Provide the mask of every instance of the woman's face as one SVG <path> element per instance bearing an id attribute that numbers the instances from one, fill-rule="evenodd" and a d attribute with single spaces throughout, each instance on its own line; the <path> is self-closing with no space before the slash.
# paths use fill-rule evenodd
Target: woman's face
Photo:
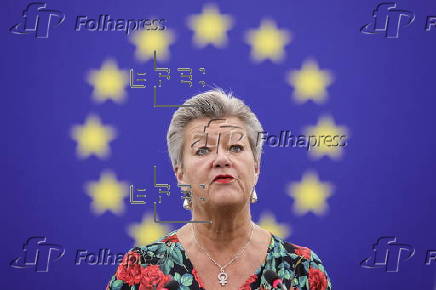
<path id="1" fill-rule="evenodd" d="M 198 206 L 214 207 L 242 205 L 248 201 L 253 188 L 257 182 L 259 169 L 251 150 L 244 123 L 236 117 L 228 117 L 219 119 L 196 119 L 190 122 L 185 129 L 183 155 L 183 168 L 176 168 L 176 174 L 179 184 L 188 184 L 192 186 L 193 210 Z M 181 189 L 188 190 L 187 186 Z"/>

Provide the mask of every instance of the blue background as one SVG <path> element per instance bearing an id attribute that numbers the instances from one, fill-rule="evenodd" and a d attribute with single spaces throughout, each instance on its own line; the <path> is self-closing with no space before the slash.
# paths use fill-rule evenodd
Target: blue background
<path id="1" fill-rule="evenodd" d="M 32 35 L 14 35 L 7 30 L 21 20 L 21 13 L 29 2 L 4 0 L 0 19 L 1 35 L 1 82 L 0 131 L 2 215 L 1 265 L 3 289 L 102 289 L 115 271 L 115 266 L 74 265 L 75 249 L 85 249 L 96 252 L 102 247 L 121 253 L 133 246 L 133 240 L 126 232 L 127 225 L 139 222 L 145 212 L 152 212 L 152 206 L 131 206 L 125 198 L 126 211 L 120 216 L 109 212 L 97 216 L 90 209 L 91 198 L 84 192 L 84 183 L 99 178 L 101 170 L 112 169 L 119 179 L 134 184 L 151 184 L 154 164 L 158 164 L 159 177 L 176 187 L 166 148 L 166 131 L 174 108 L 153 108 L 152 89 L 127 89 L 127 101 L 121 105 L 109 102 L 98 104 L 91 99 L 92 88 L 86 81 L 86 72 L 99 68 L 105 59 L 114 58 L 122 69 L 151 67 L 151 62 L 139 62 L 134 55 L 135 48 L 124 32 L 106 32 L 74 31 L 75 17 L 81 15 L 96 18 L 101 14 L 109 14 L 114 18 L 132 18 L 159 17 L 167 19 L 166 25 L 176 33 L 176 41 L 170 48 L 169 67 L 206 67 L 208 81 L 226 89 L 231 89 L 253 109 L 267 131 L 296 130 L 315 124 L 321 114 L 330 113 L 338 124 L 348 127 L 351 137 L 341 160 L 326 158 L 312 160 L 303 149 L 265 147 L 261 176 L 257 188 L 259 202 L 251 207 L 255 222 L 263 210 L 272 210 L 278 222 L 292 225 L 292 235 L 286 240 L 313 248 L 323 260 L 335 289 L 436 289 L 436 263 L 425 265 L 425 252 L 436 249 L 435 212 L 436 198 L 435 186 L 436 158 L 435 152 L 436 30 L 425 32 L 426 16 L 436 15 L 436 3 L 432 1 L 400 1 L 397 7 L 415 12 L 416 22 L 401 30 L 399 39 L 387 39 L 382 34 L 368 35 L 360 33 L 360 28 L 371 21 L 371 12 L 379 2 L 371 1 L 225 1 L 217 3 L 220 11 L 233 17 L 234 25 L 228 34 L 228 46 L 222 50 L 211 46 L 198 50 L 192 43 L 193 32 L 186 25 L 187 16 L 201 12 L 203 4 L 196 1 L 50 1 L 47 8 L 60 10 L 66 14 L 66 22 L 51 30 L 48 39 L 37 39 Z M 314 57 L 322 69 L 334 72 L 335 81 L 328 89 L 329 99 L 323 106 L 310 102 L 298 106 L 291 98 L 292 88 L 284 81 L 285 73 L 300 66 L 307 57 Z M 315 169 L 321 179 L 335 185 L 334 195 L 328 199 L 329 211 L 324 217 L 313 214 L 297 215 L 292 211 L 293 199 L 287 196 L 286 185 L 298 181 L 307 169 Z M 294 39 L 287 47 L 285 59 L 278 64 L 267 61 L 256 64 L 250 60 L 250 47 L 244 40 L 244 32 L 258 27 L 262 18 L 273 18 L 280 28 L 290 30 Z M 69 136 L 72 126 L 82 123 L 89 113 L 97 113 L 104 123 L 117 128 L 118 137 L 110 143 L 111 155 L 106 161 L 94 156 L 81 160 L 76 155 L 76 142 Z M 38 273 L 31 269 L 14 269 L 9 266 L 10 261 L 22 254 L 22 245 L 29 236 L 44 235 L 49 241 L 66 247 L 65 257 L 51 265 L 49 273 Z M 372 254 L 371 246 L 380 236 L 397 236 L 398 242 L 412 245 L 417 250 L 413 258 L 400 264 L 400 272 L 390 274 L 382 269 L 363 269 L 359 263 Z M 186 219 L 190 216 L 178 200 L 167 203 L 168 213 L 159 214 L 162 219 Z M 175 87 L 161 89 L 162 102 L 181 102 L 185 99 Z M 192 95 L 202 90 L 198 86 L 183 92 Z"/>

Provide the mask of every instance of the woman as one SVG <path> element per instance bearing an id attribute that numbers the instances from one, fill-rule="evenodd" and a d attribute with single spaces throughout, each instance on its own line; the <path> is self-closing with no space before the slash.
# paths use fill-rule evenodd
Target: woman
<path id="1" fill-rule="evenodd" d="M 202 221 L 202 223 L 188 223 L 153 243 L 143 247 L 135 247 L 127 253 L 106 289 L 155 289 L 164 288 L 169 281 L 174 280 L 178 282 L 180 289 L 269 289 L 281 287 L 271 276 L 278 275 L 286 289 L 331 289 L 331 283 L 319 257 L 308 248 L 302 247 L 286 242 L 255 224 L 251 219 L 250 204 L 257 201 L 255 186 L 259 177 L 262 142 L 257 143 L 257 132 L 263 132 L 262 127 L 256 116 L 242 101 L 219 89 L 214 89 L 197 95 L 186 101 L 174 114 L 170 124 L 167 136 L 167 142 L 169 153 L 178 184 L 191 185 L 190 192 L 184 200 L 184 208 L 192 210 L 192 221 Z"/>

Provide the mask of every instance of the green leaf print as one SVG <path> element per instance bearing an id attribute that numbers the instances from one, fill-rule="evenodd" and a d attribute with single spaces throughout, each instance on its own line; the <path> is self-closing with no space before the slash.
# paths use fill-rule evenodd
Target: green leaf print
<path id="1" fill-rule="evenodd" d="M 186 274 L 188 273 L 184 274 L 181 278 L 181 284 L 184 286 L 190 286 L 192 285 L 193 277 L 191 274 Z"/>
<path id="2" fill-rule="evenodd" d="M 307 282 L 308 284 L 307 277 L 308 276 L 300 276 L 299 279 L 299 286 L 302 287 L 306 286 L 308 288 Z"/>
<path id="3" fill-rule="evenodd" d="M 147 247 L 148 251 L 152 251 L 152 252 L 156 251 L 159 247 L 159 245 L 151 245 L 153 246 L 149 246 Z"/>
<path id="4" fill-rule="evenodd" d="M 181 280 L 181 275 L 180 274 L 176 272 L 174 276 L 174 280 L 180 283 L 181 283 L 180 278 Z"/>
<path id="5" fill-rule="evenodd" d="M 183 264 L 183 257 L 181 252 L 178 248 L 174 248 L 172 252 L 171 251 L 171 256 L 175 261 L 178 264 Z"/>
<path id="6" fill-rule="evenodd" d="M 121 289 L 123 285 L 123 281 L 121 280 L 115 280 L 111 285 L 111 289 L 117 290 Z"/>

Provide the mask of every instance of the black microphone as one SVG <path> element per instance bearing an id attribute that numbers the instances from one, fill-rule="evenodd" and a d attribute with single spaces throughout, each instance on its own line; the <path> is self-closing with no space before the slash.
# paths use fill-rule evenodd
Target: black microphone
<path id="1" fill-rule="evenodd" d="M 168 282 L 167 282 L 162 290 L 164 289 L 171 290 L 178 290 L 179 288 L 179 283 L 177 281 L 173 280 L 172 280 Z"/>
<path id="2" fill-rule="evenodd" d="M 286 290 L 286 288 L 282 281 L 277 274 L 277 273 L 271 270 L 266 270 L 264 273 L 264 277 L 273 288 L 278 288 Z"/>

